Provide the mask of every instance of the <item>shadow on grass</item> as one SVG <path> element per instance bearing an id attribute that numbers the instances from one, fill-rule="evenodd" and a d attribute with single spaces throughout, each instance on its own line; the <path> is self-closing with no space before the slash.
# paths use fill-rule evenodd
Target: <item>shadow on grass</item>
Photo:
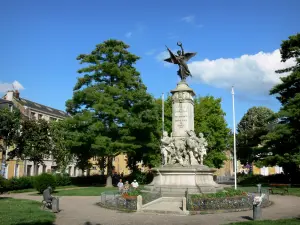
<path id="1" fill-rule="evenodd" d="M 253 218 L 249 216 L 241 216 L 241 218 L 248 220 L 253 220 Z"/>
<path id="2" fill-rule="evenodd" d="M 15 224 L 17 225 L 55 225 L 55 224 L 49 221 L 43 221 L 45 222 L 41 221 L 37 221 L 35 222 L 27 222 L 23 223 L 22 222 L 20 223 Z"/>
<path id="3" fill-rule="evenodd" d="M 13 199 L 11 197 L 0 197 L 0 201 L 2 200 Z"/>
<path id="4" fill-rule="evenodd" d="M 102 225 L 99 223 L 92 223 L 88 221 L 83 224 L 84 225 Z"/>

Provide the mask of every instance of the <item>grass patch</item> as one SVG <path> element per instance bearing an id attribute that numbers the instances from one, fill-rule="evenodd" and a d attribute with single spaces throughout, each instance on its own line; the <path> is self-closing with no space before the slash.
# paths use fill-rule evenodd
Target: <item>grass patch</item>
<path id="1" fill-rule="evenodd" d="M 41 209 L 41 203 L 34 201 L 27 200 L 23 200 L 8 198 L 0 198 L 0 224 L 11 225 L 52 225 L 55 219 L 53 212 L 45 211 Z"/>
<path id="2" fill-rule="evenodd" d="M 101 195 L 102 192 L 109 191 L 114 191 L 118 192 L 118 189 L 114 187 L 110 188 L 102 187 L 87 187 L 85 188 L 79 188 L 67 190 L 60 189 L 55 190 L 53 193 L 54 196 L 97 196 Z M 40 194 L 36 193 L 34 194 L 30 194 L 35 196 L 38 195 L 42 195 Z"/>
<path id="3" fill-rule="evenodd" d="M 297 219 L 287 219 L 275 220 L 271 220 L 253 221 L 240 222 L 234 223 L 230 223 L 230 225 L 298 225 L 300 224 L 300 220 L 299 218 Z"/>
<path id="4" fill-rule="evenodd" d="M 296 196 L 300 197 L 300 188 L 294 187 L 289 187 L 288 189 L 288 193 L 283 194 L 286 195 Z M 237 188 L 246 192 L 257 192 L 257 187 L 254 186 L 250 187 L 237 186 L 239 187 Z M 284 191 L 280 188 L 273 188 L 274 194 L 282 194 L 282 191 Z M 268 192 L 268 187 L 262 187 L 263 192 Z"/>

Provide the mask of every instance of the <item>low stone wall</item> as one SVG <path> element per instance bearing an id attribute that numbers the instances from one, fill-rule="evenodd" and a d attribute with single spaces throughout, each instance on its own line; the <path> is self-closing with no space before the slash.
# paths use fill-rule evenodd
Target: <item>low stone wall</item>
<path id="1" fill-rule="evenodd" d="M 245 196 L 226 197 L 222 198 L 201 198 L 199 195 L 199 198 L 188 196 L 187 201 L 187 210 L 191 212 L 195 211 L 208 212 L 219 211 L 223 210 L 228 211 L 234 211 L 251 210 L 253 206 L 253 202 L 254 196 L 252 195 L 247 195 Z M 270 205 L 270 200 L 269 202 L 268 198 L 264 198 L 262 202 L 262 207 L 266 207 Z"/>

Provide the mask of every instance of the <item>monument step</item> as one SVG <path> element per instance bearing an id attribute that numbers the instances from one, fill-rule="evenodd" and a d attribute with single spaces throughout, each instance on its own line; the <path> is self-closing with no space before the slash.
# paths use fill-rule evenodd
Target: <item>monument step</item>
<path id="1" fill-rule="evenodd" d="M 163 214 L 172 214 L 183 215 L 187 215 L 186 211 L 183 211 L 182 208 L 183 204 L 182 199 L 181 197 L 163 197 L 159 199 L 158 199 L 151 204 L 147 204 L 147 205 L 142 207 L 142 212 L 152 213 Z"/>

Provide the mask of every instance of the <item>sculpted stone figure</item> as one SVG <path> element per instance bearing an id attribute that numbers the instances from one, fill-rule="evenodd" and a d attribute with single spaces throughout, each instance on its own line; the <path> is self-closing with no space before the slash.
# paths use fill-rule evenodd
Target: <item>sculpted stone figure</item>
<path id="1" fill-rule="evenodd" d="M 203 133 L 199 133 L 199 138 L 200 136 L 199 140 L 200 150 L 200 165 L 203 165 L 203 156 L 206 155 L 207 155 L 207 153 L 206 148 L 208 144 L 206 140 L 203 135 Z"/>
<path id="2" fill-rule="evenodd" d="M 187 144 L 190 160 L 190 164 L 193 165 L 197 165 L 199 164 L 197 159 L 199 155 L 198 153 L 199 149 L 199 141 L 194 131 L 189 131 L 187 132 L 189 136 L 187 139 Z"/>
<path id="3" fill-rule="evenodd" d="M 163 136 L 161 140 L 161 152 L 163 159 L 163 165 L 164 165 L 168 164 L 171 160 L 171 158 L 174 153 L 174 146 L 172 138 L 169 137 L 167 131 L 164 131 L 163 134 Z"/>

